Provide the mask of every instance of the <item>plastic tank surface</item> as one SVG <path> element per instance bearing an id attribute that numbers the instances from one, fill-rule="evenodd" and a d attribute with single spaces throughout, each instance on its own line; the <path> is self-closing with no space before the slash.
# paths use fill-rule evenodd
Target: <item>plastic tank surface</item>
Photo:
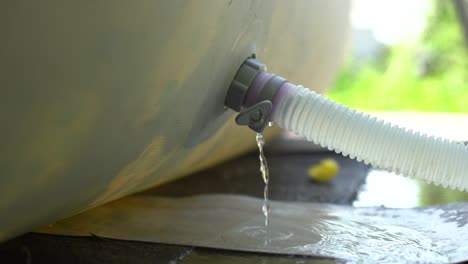
<path id="1" fill-rule="evenodd" d="M 272 70 L 297 83 L 303 83 L 320 92 L 330 86 L 341 62 L 349 29 L 349 3 L 337 0 L 263 1 L 210 1 L 206 0 L 188 1 L 58 1 L 5 1 L 0 4 L 0 27 L 2 38 L 0 45 L 0 121 L 0 241 L 129 194 L 179 177 L 242 153 L 254 147 L 255 133 L 244 127 L 237 127 L 232 119 L 233 112 L 224 108 L 224 97 L 231 81 L 241 63 L 253 52 Z M 276 131 L 268 128 L 270 138 Z"/>

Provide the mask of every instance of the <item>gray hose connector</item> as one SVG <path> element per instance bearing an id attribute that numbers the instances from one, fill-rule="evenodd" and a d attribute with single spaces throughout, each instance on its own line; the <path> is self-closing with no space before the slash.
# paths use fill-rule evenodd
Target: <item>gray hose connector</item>
<path id="1" fill-rule="evenodd" d="M 232 81 L 225 100 L 225 105 L 230 108 L 240 113 L 236 118 L 237 125 L 244 125 L 248 126 L 253 130 L 257 132 L 262 132 L 263 130 L 273 118 L 272 112 L 276 110 L 278 95 L 287 82 L 284 78 L 271 74 L 265 72 L 266 68 L 264 64 L 253 58 L 248 58 L 241 66 Z"/>
<path id="2" fill-rule="evenodd" d="M 253 58 L 249 58 L 242 64 L 231 83 L 229 90 L 225 99 L 225 105 L 230 108 L 238 112 L 244 107 L 244 102 L 248 91 L 255 79 L 260 73 L 266 71 L 266 66 L 262 63 Z"/>

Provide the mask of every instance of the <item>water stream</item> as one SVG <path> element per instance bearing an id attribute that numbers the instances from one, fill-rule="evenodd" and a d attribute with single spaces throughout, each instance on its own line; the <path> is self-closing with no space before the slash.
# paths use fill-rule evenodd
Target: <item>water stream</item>
<path id="1" fill-rule="evenodd" d="M 263 181 L 264 181 L 264 200 L 262 208 L 263 213 L 265 217 L 265 232 L 267 232 L 268 225 L 269 223 L 270 205 L 268 195 L 268 190 L 269 174 L 267 161 L 264 154 L 263 148 L 264 144 L 264 140 L 263 135 L 262 133 L 257 133 L 256 136 L 256 140 L 259 151 L 260 169 Z"/>

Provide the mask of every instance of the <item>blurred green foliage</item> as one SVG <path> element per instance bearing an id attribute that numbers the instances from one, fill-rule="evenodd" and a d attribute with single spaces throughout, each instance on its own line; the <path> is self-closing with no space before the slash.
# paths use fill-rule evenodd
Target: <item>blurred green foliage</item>
<path id="1" fill-rule="evenodd" d="M 395 45 L 390 47 L 378 58 L 364 65 L 356 66 L 357 63 L 351 57 L 337 80 L 333 89 L 327 95 L 334 100 L 349 106 L 364 110 L 377 111 L 397 111 L 401 110 L 412 111 L 441 112 L 463 112 L 468 113 L 468 51 L 464 42 L 463 35 L 452 1 L 436 0 L 433 5 L 433 9 L 428 19 L 426 28 L 416 43 Z"/>
<path id="2" fill-rule="evenodd" d="M 457 202 L 468 201 L 468 193 L 463 191 L 448 189 L 450 188 L 444 188 L 440 185 L 438 186 L 420 181 L 417 181 L 419 189 L 418 197 L 419 201 L 419 206 L 423 207 L 428 206 L 439 204 L 445 204 Z"/>

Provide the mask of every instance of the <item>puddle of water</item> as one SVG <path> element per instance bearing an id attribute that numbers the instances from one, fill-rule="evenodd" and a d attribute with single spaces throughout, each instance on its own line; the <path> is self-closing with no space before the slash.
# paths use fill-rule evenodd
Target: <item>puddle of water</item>
<path id="1" fill-rule="evenodd" d="M 252 252 L 329 257 L 364 263 L 387 262 L 399 263 L 403 262 L 444 263 L 468 260 L 468 202 L 435 207 L 412 209 L 390 209 L 381 207 L 361 208 L 321 204 L 270 201 L 275 210 L 271 210 L 271 217 L 267 232 L 264 223 L 264 216 L 258 213 L 258 209 L 264 201 L 256 198 L 232 195 L 202 195 L 183 198 L 168 198 L 145 196 L 134 196 L 116 201 L 46 227 L 40 231 L 53 234 L 86 235 L 92 233 L 102 237 L 234 250 Z M 266 237 L 270 243 L 264 243 Z"/>
<path id="2" fill-rule="evenodd" d="M 263 227 L 253 222 L 246 223 L 238 228 L 224 233 L 222 237 L 248 245 L 255 245 L 254 249 L 261 252 L 265 249 L 271 252 L 279 252 L 295 254 L 330 256 L 357 262 L 421 262 L 444 263 L 468 259 L 468 243 L 463 242 L 468 235 L 467 218 L 467 210 L 461 212 L 455 208 L 433 208 L 406 210 L 378 208 L 355 208 L 337 207 L 323 208 L 313 205 L 313 209 L 305 211 L 299 207 L 295 209 L 279 206 L 273 211 L 268 234 L 269 244 L 262 247 L 262 242 L 265 236 Z M 310 213 L 310 221 L 305 215 Z"/>

